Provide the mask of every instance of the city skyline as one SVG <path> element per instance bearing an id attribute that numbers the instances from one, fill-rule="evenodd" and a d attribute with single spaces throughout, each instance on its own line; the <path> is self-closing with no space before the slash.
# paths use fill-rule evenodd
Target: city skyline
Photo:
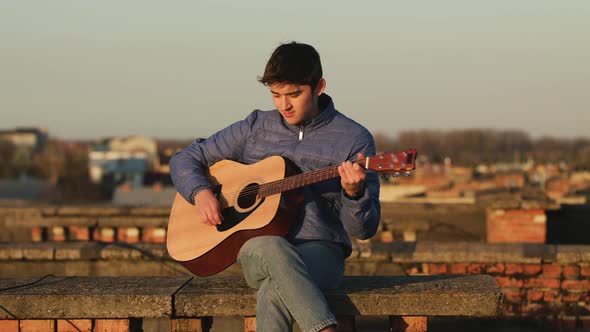
<path id="1" fill-rule="evenodd" d="M 437 3 L 372 2 L 371 6 L 356 4 L 302 2 L 291 6 L 265 1 L 249 4 L 202 1 L 198 3 L 182 2 L 174 5 L 141 1 L 86 3 L 70 1 L 0 3 L 0 108 L 2 112 L 2 129 L 37 126 L 47 128 L 52 136 L 67 139 L 90 139 L 111 136 L 140 135 L 163 139 L 183 139 L 207 136 L 244 117 L 253 109 L 273 109 L 268 89 L 256 82 L 271 52 L 279 43 L 294 40 L 312 44 L 321 53 L 328 93 L 334 97 L 336 108 L 374 132 L 393 137 L 405 130 L 482 128 L 521 130 L 535 137 L 546 135 L 563 138 L 589 137 L 585 124 L 590 122 L 590 100 L 586 91 L 590 83 L 590 44 L 587 37 L 590 30 L 590 3 L 579 1 L 560 3 L 530 1 L 482 3 L 455 0 Z"/>

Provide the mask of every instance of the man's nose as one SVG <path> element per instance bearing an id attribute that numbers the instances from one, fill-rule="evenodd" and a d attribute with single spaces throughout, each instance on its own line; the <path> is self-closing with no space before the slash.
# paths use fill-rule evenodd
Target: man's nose
<path id="1" fill-rule="evenodd" d="M 292 106 L 288 98 L 286 97 L 282 97 L 281 99 L 281 103 L 280 105 L 282 110 L 285 111 L 290 110 Z"/>

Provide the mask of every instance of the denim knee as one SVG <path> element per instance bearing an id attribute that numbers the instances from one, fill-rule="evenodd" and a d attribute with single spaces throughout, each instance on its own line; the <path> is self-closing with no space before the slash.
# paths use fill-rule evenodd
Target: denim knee
<path id="1" fill-rule="evenodd" d="M 239 257 L 245 254 L 248 255 L 255 255 L 263 257 L 270 256 L 279 255 L 284 252 L 293 250 L 291 244 L 285 239 L 281 237 L 277 236 L 260 236 L 251 239 L 244 243 L 244 244 L 240 250 L 238 256 Z"/>

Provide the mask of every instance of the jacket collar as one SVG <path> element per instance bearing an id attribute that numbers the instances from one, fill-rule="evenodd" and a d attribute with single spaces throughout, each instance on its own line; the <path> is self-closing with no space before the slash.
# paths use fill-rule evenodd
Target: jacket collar
<path id="1" fill-rule="evenodd" d="M 319 106 L 322 111 L 314 118 L 306 123 L 302 125 L 306 131 L 313 130 L 321 127 L 329 123 L 336 116 L 337 112 L 332 99 L 329 95 L 325 94 L 320 95 L 318 99 Z M 295 132 L 299 132 L 301 125 L 292 125 L 287 123 L 281 115 L 281 120 L 284 125 Z"/>

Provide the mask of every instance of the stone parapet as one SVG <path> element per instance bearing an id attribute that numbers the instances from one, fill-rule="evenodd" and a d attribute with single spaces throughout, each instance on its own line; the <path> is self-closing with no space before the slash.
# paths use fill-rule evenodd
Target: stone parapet
<path id="1" fill-rule="evenodd" d="M 246 330 L 255 324 L 256 304 L 255 290 L 248 287 L 242 277 L 213 277 L 207 278 L 185 277 L 178 278 L 128 277 L 108 277 L 96 278 L 47 276 L 39 279 L 0 279 L 0 330 L 13 332 L 25 330 L 56 331 L 72 330 L 71 325 L 77 330 L 140 331 L 149 330 L 150 318 L 169 318 L 167 331 L 208 331 L 212 318 L 226 316 L 245 316 Z M 389 317 L 392 331 L 427 331 L 427 317 L 495 317 L 501 314 L 503 294 L 490 276 L 428 276 L 360 277 L 344 277 L 342 287 L 325 292 L 326 300 L 339 321 L 339 331 L 355 331 L 354 317 L 361 315 L 376 315 Z"/>
<path id="2" fill-rule="evenodd" d="M 117 318 L 140 317 L 171 317 L 173 309 L 172 295 L 192 278 L 191 277 L 163 278 L 137 277 L 133 278 L 117 277 L 55 277 L 49 276 L 41 279 L 0 279 L 0 302 L 6 310 L 0 312 L 0 318 L 7 319 L 15 317 L 19 319 L 64 319 L 87 318 Z"/>
<path id="3" fill-rule="evenodd" d="M 324 292 L 333 312 L 343 315 L 384 315 L 407 316 L 459 316 L 482 317 L 496 316 L 500 313 L 502 296 L 493 279 L 488 276 L 377 276 L 373 277 L 359 276 L 350 276 L 345 278 L 340 288 Z M 247 286 L 242 277 L 225 277 L 221 278 L 195 278 L 175 295 L 176 305 L 176 314 L 180 316 L 222 316 L 237 315 L 248 316 L 256 314 L 256 298 L 254 290 Z M 231 293 L 226 290 L 232 289 Z"/>

